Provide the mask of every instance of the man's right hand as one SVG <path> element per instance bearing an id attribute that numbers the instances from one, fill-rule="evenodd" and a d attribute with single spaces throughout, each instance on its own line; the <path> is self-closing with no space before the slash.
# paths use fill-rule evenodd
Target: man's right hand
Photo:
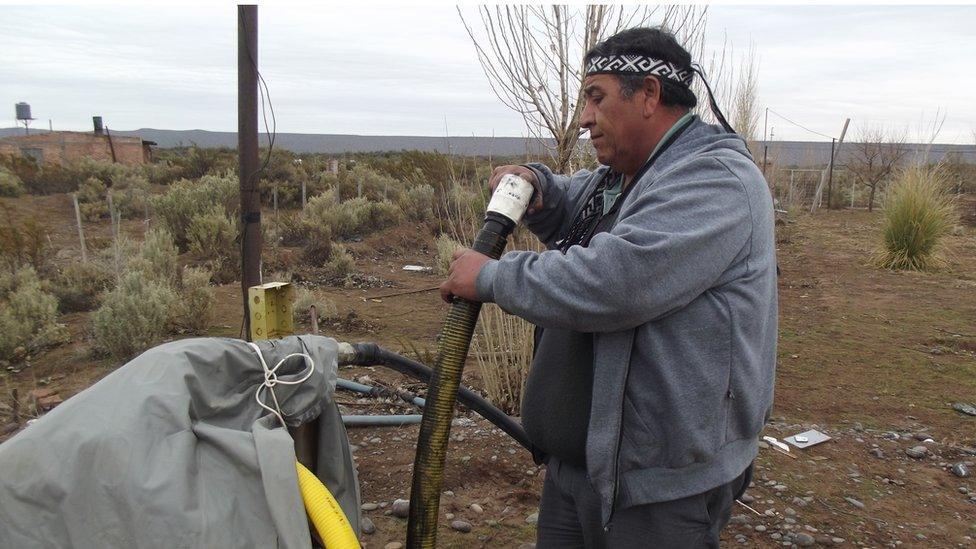
<path id="1" fill-rule="evenodd" d="M 492 194 L 504 175 L 509 174 L 513 174 L 523 178 L 535 188 L 534 199 L 527 209 L 527 214 L 532 214 L 543 209 L 542 191 L 538 179 L 533 171 L 523 166 L 515 165 L 507 165 L 494 168 L 489 183 L 490 191 Z"/>

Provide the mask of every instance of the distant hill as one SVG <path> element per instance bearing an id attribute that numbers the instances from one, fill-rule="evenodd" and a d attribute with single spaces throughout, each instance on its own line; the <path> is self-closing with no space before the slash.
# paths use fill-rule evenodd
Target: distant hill
<path id="1" fill-rule="evenodd" d="M 278 133 L 275 138 L 275 146 L 297 153 L 314 153 L 337 154 L 360 152 L 385 152 L 405 150 L 433 151 L 468 156 L 478 155 L 517 156 L 529 153 L 535 155 L 544 153 L 543 147 L 536 139 L 515 137 L 481 137 L 371 136 L 355 135 Z M 139 137 L 157 143 L 157 147 L 166 148 L 195 144 L 201 147 L 237 147 L 237 132 L 215 132 L 203 130 L 165 130 L 145 128 L 132 131 L 113 131 L 114 134 Z M 822 167 L 828 162 L 830 154 L 830 142 L 774 141 L 769 143 L 768 155 L 771 161 L 775 158 L 780 165 Z M 976 147 L 969 145 L 934 144 L 928 151 L 929 161 L 939 161 L 950 153 L 961 162 L 976 164 Z M 0 128 L 0 138 L 15 135 L 23 135 L 23 128 Z M 751 148 L 760 160 L 763 153 L 763 143 L 753 143 Z M 918 154 L 926 149 L 926 145 L 910 144 L 913 151 Z M 260 140 L 262 147 L 267 145 L 266 136 L 261 133 Z M 46 134 L 47 130 L 36 129 L 31 131 Z M 854 145 L 844 144 L 845 149 Z M 588 146 L 584 140 L 581 146 Z"/>

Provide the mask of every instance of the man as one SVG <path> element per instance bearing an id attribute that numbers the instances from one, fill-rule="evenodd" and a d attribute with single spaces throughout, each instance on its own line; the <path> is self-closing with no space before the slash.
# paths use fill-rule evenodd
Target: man
<path id="1" fill-rule="evenodd" d="M 508 252 L 497 262 L 467 249 L 457 253 L 441 295 L 490 302 L 541 327 L 523 401 L 523 423 L 534 444 L 547 454 L 548 472 L 540 502 L 538 547 L 717 547 L 735 498 L 747 487 L 757 449 L 757 437 L 771 409 L 777 334 L 777 299 L 772 204 L 768 190 L 742 139 L 734 134 L 711 99 L 712 108 L 724 127 L 708 125 L 690 112 L 697 100 L 689 87 L 693 74 L 691 58 L 668 31 L 639 27 L 612 36 L 586 53 L 582 126 L 588 130 L 601 167 L 569 177 L 557 175 L 541 164 L 495 168 L 491 183 L 493 188 L 505 173 L 516 173 L 536 186 L 536 197 L 524 223 L 550 248 L 543 252 Z"/>

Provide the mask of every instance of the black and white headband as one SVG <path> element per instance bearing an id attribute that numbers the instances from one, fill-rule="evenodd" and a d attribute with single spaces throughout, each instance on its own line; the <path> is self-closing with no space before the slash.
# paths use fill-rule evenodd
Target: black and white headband
<path id="1" fill-rule="evenodd" d="M 669 62 L 637 54 L 614 54 L 603 56 L 597 55 L 590 58 L 586 67 L 586 76 L 598 74 L 607 74 L 626 75 L 631 74 L 654 75 L 672 80 L 685 86 L 690 87 L 694 74 L 699 73 L 709 97 L 709 105 L 713 114 L 722 126 L 730 133 L 736 133 L 720 110 L 705 76 L 704 71 L 700 66 L 693 63 L 690 69 L 681 69 Z"/>
<path id="2" fill-rule="evenodd" d="M 601 74 L 648 74 L 670 79 L 689 87 L 695 73 L 690 69 L 681 69 L 669 62 L 641 55 L 621 55 L 594 56 L 590 58 L 586 68 L 586 75 Z"/>

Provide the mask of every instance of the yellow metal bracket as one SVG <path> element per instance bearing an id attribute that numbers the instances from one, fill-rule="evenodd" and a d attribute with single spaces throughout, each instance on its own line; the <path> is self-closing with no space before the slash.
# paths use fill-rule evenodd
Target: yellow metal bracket
<path id="1" fill-rule="evenodd" d="M 272 282 L 248 288 L 250 319 L 250 334 L 251 340 L 274 339 L 285 337 L 294 333 L 293 307 L 294 295 L 294 289 L 290 283 L 280 282 Z"/>

